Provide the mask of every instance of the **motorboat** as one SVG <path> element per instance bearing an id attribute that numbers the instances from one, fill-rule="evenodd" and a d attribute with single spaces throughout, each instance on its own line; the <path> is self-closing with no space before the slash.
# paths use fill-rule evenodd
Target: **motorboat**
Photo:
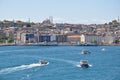
<path id="1" fill-rule="evenodd" d="M 39 64 L 43 65 L 47 65 L 48 63 L 48 62 L 44 60 L 40 60 L 42 61 L 39 61 Z"/>
<path id="2" fill-rule="evenodd" d="M 89 67 L 88 60 L 81 60 L 80 62 L 80 66 L 83 68 L 88 68 Z"/>
<path id="3" fill-rule="evenodd" d="M 92 53 L 88 50 L 82 50 L 82 54 L 89 54 Z"/>

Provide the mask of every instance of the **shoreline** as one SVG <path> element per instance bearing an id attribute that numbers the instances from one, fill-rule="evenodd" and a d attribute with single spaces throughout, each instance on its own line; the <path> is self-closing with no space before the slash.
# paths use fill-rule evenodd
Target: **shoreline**
<path id="1" fill-rule="evenodd" d="M 107 45 L 109 44 L 103 45 L 88 45 L 84 44 L 80 45 L 74 45 L 66 44 L 68 45 L 64 44 L 54 44 L 56 45 L 52 44 L 54 45 L 44 44 L 0 44 L 0 48 L 2 46 L 120 46 L 120 44 L 115 44 Z"/>

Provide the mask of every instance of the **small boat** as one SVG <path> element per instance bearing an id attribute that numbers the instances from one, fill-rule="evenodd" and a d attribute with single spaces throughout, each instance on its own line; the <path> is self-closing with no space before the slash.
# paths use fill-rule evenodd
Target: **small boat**
<path id="1" fill-rule="evenodd" d="M 89 54 L 92 53 L 88 50 L 82 50 L 82 54 Z"/>
<path id="2" fill-rule="evenodd" d="M 80 62 L 80 66 L 83 68 L 88 68 L 89 67 L 88 60 L 81 60 Z"/>
<path id="3" fill-rule="evenodd" d="M 39 64 L 43 65 L 47 65 L 49 63 L 46 61 L 42 60 L 38 62 L 40 63 Z"/>

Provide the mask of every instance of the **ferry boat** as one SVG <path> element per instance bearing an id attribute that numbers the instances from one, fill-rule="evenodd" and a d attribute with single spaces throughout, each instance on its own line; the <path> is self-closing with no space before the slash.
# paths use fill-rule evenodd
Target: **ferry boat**
<path id="1" fill-rule="evenodd" d="M 89 67 L 88 60 L 81 60 L 80 62 L 80 66 L 83 68 L 88 68 Z"/>

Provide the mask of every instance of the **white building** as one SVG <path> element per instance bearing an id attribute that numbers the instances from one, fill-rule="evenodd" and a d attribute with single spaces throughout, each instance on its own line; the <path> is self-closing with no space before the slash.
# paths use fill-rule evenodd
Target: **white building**
<path id="1" fill-rule="evenodd" d="M 114 36 L 107 34 L 102 38 L 102 43 L 105 44 L 113 44 L 115 40 L 115 36 Z"/>
<path id="2" fill-rule="evenodd" d="M 50 39 L 52 39 L 49 41 L 55 42 L 56 40 L 56 35 L 54 34 L 52 34 Z"/>
<path id="3" fill-rule="evenodd" d="M 24 43 L 34 43 L 35 42 L 35 38 L 33 33 L 22 33 L 21 36 L 21 42 Z"/>
<path id="4" fill-rule="evenodd" d="M 81 37 L 81 43 L 88 43 L 99 44 L 99 46 L 102 42 L 102 36 L 93 34 L 82 34 Z"/>

